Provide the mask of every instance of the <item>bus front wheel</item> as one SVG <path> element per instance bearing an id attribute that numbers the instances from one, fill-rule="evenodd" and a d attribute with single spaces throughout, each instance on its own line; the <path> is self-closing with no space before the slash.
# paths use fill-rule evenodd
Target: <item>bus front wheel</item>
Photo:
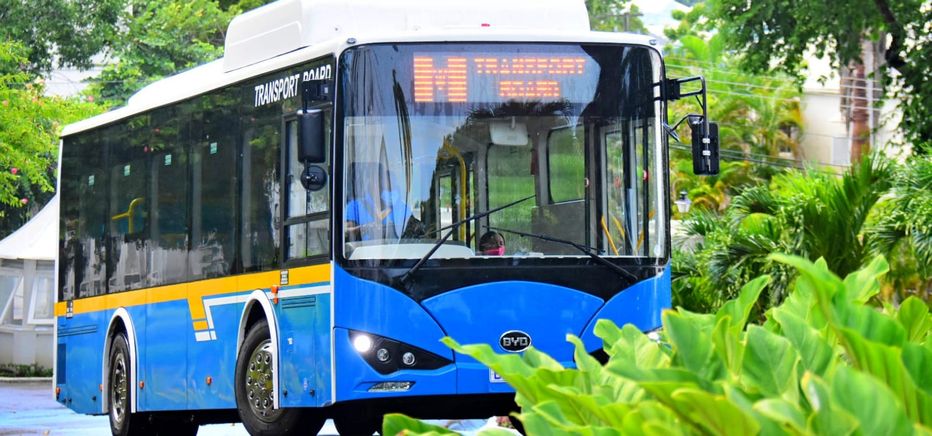
<path id="1" fill-rule="evenodd" d="M 304 410 L 292 408 L 288 409 L 274 409 L 273 368 L 273 350 L 267 321 L 262 320 L 251 326 L 238 355 L 235 376 L 235 387 L 236 401 L 239 415 L 247 431 L 252 435 L 268 435 L 317 434 L 323 426 L 323 418 Z"/>

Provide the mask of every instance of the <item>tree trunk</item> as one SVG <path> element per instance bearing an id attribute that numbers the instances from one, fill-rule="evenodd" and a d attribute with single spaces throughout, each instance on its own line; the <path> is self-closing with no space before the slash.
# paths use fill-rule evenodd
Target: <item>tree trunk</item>
<path id="1" fill-rule="evenodd" d="M 851 85 L 851 91 L 849 119 L 851 136 L 851 155 L 850 160 L 852 165 L 860 162 L 861 158 L 870 152 L 870 128 L 868 124 L 869 120 L 869 105 L 867 89 L 868 84 L 865 78 L 865 67 L 863 61 L 859 61 L 853 68 L 853 76 L 850 81 Z"/>

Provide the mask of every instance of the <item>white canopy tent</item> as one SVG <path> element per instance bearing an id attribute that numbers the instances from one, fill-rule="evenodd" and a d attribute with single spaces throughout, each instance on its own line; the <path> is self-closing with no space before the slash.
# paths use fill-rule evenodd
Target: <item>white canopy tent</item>
<path id="1" fill-rule="evenodd" d="M 59 199 L 57 194 L 40 212 L 18 230 L 0 241 L 0 364 L 37 364 L 49 368 L 52 363 L 52 334 L 54 319 L 53 311 L 55 298 L 54 279 L 54 264 L 58 249 Z"/>

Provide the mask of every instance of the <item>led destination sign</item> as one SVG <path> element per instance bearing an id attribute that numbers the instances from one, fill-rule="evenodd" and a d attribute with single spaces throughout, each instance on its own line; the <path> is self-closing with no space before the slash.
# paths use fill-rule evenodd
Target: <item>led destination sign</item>
<path id="1" fill-rule="evenodd" d="M 456 103 L 525 100 L 553 101 L 567 99 L 572 100 L 569 90 L 588 72 L 588 58 L 580 56 L 554 55 L 515 55 L 497 56 L 485 54 L 414 54 L 413 59 L 413 87 L 415 103 Z"/>

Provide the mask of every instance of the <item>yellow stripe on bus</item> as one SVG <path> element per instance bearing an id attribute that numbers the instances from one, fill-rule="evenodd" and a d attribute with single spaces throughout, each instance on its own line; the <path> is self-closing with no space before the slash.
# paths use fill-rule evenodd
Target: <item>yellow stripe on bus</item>
<path id="1" fill-rule="evenodd" d="M 207 330 L 208 328 L 208 322 L 205 320 L 201 320 L 199 321 L 194 321 L 193 323 L 193 327 L 195 331 Z"/>
<path id="2" fill-rule="evenodd" d="M 95 312 L 125 307 L 160 303 L 187 299 L 192 319 L 205 319 L 206 315 L 203 304 L 203 298 L 209 296 L 227 294 L 258 289 L 266 289 L 281 283 L 281 270 L 248 274 L 138 290 L 129 291 L 73 300 L 73 313 L 78 314 Z M 325 282 L 330 282 L 330 264 L 325 264 L 288 269 L 289 285 Z M 55 316 L 65 316 L 67 311 L 67 302 L 56 302 L 55 309 Z"/>

